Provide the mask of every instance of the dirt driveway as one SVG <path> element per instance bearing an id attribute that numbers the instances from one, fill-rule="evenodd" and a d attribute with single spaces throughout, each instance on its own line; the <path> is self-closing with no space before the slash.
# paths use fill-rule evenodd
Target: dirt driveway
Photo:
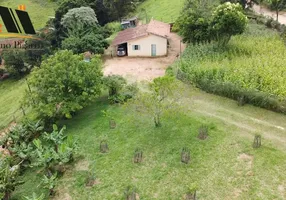
<path id="1" fill-rule="evenodd" d="M 140 81 L 145 80 L 150 81 L 157 77 L 164 76 L 166 68 L 170 65 L 177 59 L 177 55 L 179 55 L 180 51 L 180 42 L 181 38 L 175 33 L 171 33 L 169 40 L 170 46 L 168 50 L 168 56 L 164 57 L 156 58 L 144 58 L 118 57 L 110 58 L 110 57 L 105 60 L 104 69 L 104 75 L 108 75 L 112 74 L 121 75 L 131 82 Z M 185 49 L 186 45 L 182 43 L 181 46 L 181 52 Z"/>

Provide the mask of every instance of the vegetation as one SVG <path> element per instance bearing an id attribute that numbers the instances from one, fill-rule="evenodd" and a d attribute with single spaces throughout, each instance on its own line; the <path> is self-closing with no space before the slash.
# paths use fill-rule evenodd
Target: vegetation
<path id="1" fill-rule="evenodd" d="M 0 106 L 0 128 L 1 130 L 9 125 L 11 122 L 15 120 L 19 120 L 23 115 L 23 113 L 20 107 L 21 107 L 21 102 L 24 96 L 26 88 L 27 90 L 28 88 L 25 79 L 24 79 L 16 81 L 17 80 L 7 80 L 0 82 L 0 94 L 1 92 L 0 99 L 1 105 L 6 105 L 4 106 Z"/>
<path id="2" fill-rule="evenodd" d="M 102 47 L 100 41 L 119 30 L 118 23 L 112 23 L 103 27 L 102 17 L 105 16 L 107 21 L 114 18 L 119 19 L 134 8 L 139 1 L 71 0 L 53 0 L 60 3 L 54 22 L 57 27 L 50 41 L 62 48 L 72 49 L 57 52 L 48 58 L 31 60 L 32 66 L 42 63 L 39 68 L 35 68 L 28 81 L 25 102 L 31 111 L 23 120 L 13 129 L 1 137 L 1 145 L 10 152 L 9 161 L 1 158 L 0 183 L 0 198 L 43 200 L 56 195 L 58 199 L 87 199 L 91 197 L 98 199 L 203 199 L 230 199 L 234 197 L 241 199 L 284 199 L 286 173 L 276 173 L 285 170 L 286 163 L 284 126 L 255 118 L 245 114 L 258 112 L 257 116 L 265 112 L 254 108 L 244 108 L 222 98 L 211 96 L 209 101 L 205 101 L 206 94 L 189 88 L 171 76 L 157 78 L 147 85 L 142 84 L 139 92 L 136 84 L 129 85 L 123 77 L 114 75 L 103 78 L 101 58 L 93 55 L 90 62 L 83 61 L 83 55 L 73 55 L 88 50 L 99 54 Z M 251 23 L 246 32 L 238 37 L 245 29 L 246 19 L 240 6 L 226 3 L 218 7 L 210 18 L 205 21 L 200 19 L 209 7 L 195 7 L 190 10 L 185 7 L 182 24 L 187 23 L 185 33 L 200 28 L 199 32 L 185 37 L 197 45 L 190 45 L 177 64 L 179 68 L 177 76 L 186 80 L 207 91 L 225 95 L 239 100 L 239 105 L 250 103 L 278 111 L 284 112 L 285 86 L 283 62 L 285 55 L 283 43 L 275 32 Z M 211 107 L 219 100 L 224 102 L 214 106 L 225 104 L 222 110 Z M 269 112 L 268 118 L 279 116 L 281 123 L 286 120 L 282 116 Z M 250 126 L 247 120 L 254 121 L 257 126 L 268 127 L 264 129 Z M 106 96 L 100 96 L 104 84 L 107 89 Z M 231 121 L 234 115 L 239 119 L 246 117 L 245 121 Z M 73 18 L 82 19 L 76 23 L 78 27 L 74 29 Z M 87 23 L 94 25 L 93 29 L 87 30 Z M 217 114 L 224 113 L 228 118 L 224 118 Z M 42 119 L 38 121 L 30 121 L 29 118 Z M 220 46 L 210 40 L 218 40 Z M 36 52 L 30 52 L 33 59 Z M 125 105 L 109 103 L 123 103 L 127 101 Z M 94 45 L 99 49 L 90 49 Z M 208 0 L 200 1 L 208 4 Z M 193 96 L 199 93 L 203 96 Z M 40 183 L 36 188 L 34 183 Z M 204 117 L 209 114 L 212 118 Z M 86 16 L 89 20 L 84 22 Z"/>
<path id="3" fill-rule="evenodd" d="M 185 0 L 180 0 L 176 1 L 172 0 L 173 1 L 167 0 L 159 0 L 161 1 L 155 0 L 146 0 L 143 2 L 137 7 L 136 12 L 143 21 L 144 22 L 148 23 L 149 22 L 151 18 L 161 21 L 171 23 L 175 22 L 176 20 L 179 16 L 185 3 Z"/>
<path id="4" fill-rule="evenodd" d="M 216 41 L 217 39 L 220 45 L 224 46 L 228 43 L 232 36 L 242 34 L 245 30 L 247 23 L 247 18 L 244 14 L 242 8 L 239 4 L 234 4 L 227 2 L 221 5 L 220 5 L 214 10 L 213 17 L 211 24 L 213 28 L 213 34 L 215 34 Z"/>
<path id="5" fill-rule="evenodd" d="M 174 78 L 166 76 L 165 77 L 161 77 L 154 79 L 152 83 L 149 84 L 149 90 L 151 91 L 146 92 L 142 92 L 138 94 L 135 98 L 130 101 L 129 103 L 134 106 L 136 110 L 142 113 L 145 113 L 150 116 L 153 120 L 155 127 L 161 127 L 162 125 L 161 121 L 163 115 L 167 113 L 168 111 L 175 110 L 174 108 L 177 108 L 175 103 L 179 96 L 179 88 Z"/>
<path id="6" fill-rule="evenodd" d="M 63 117 L 71 118 L 73 113 L 81 109 L 96 98 L 101 93 L 101 79 L 102 75 L 101 68 L 101 58 L 95 57 L 88 63 L 83 61 L 83 56 L 79 55 L 75 55 L 70 51 L 60 51 L 46 60 L 42 62 L 41 67 L 36 69 L 29 80 L 32 89 L 31 91 L 27 91 L 26 96 L 27 105 L 30 105 L 40 119 L 51 120 L 59 119 Z"/>
<path id="7" fill-rule="evenodd" d="M 263 26 L 252 23 L 250 24 L 246 33 L 240 36 L 237 36 L 231 40 L 228 46 L 224 48 L 217 48 L 213 43 L 189 46 L 184 55 L 181 62 L 178 63 L 186 78 L 203 90 L 236 99 L 243 96 L 246 102 L 262 107 L 274 110 L 280 112 L 285 112 L 283 104 L 285 100 L 286 92 L 286 80 L 284 76 L 285 72 L 284 61 L 286 51 L 283 42 L 274 31 L 266 30 Z"/>
<path id="8" fill-rule="evenodd" d="M 237 129 L 233 125 L 229 126 L 212 118 L 199 115 L 194 112 L 186 112 L 190 104 L 184 103 L 185 109 L 165 116 L 161 128 L 155 128 L 149 115 L 139 115 L 129 107 L 110 106 L 106 98 L 100 99 L 92 105 L 84 109 L 72 119 L 64 122 L 68 128 L 66 133 L 78 141 L 78 149 L 75 164 L 63 177 L 59 179 L 55 191 L 60 191 L 58 198 L 62 200 L 66 194 L 74 199 L 87 199 L 91 196 L 100 199 L 122 199 L 128 184 L 137 188 L 136 192 L 141 198 L 152 199 L 180 199 L 186 194 L 193 183 L 197 185 L 197 198 L 206 199 L 223 199 L 232 198 L 235 191 L 245 191 L 238 194 L 238 199 L 254 199 L 258 197 L 262 199 L 283 199 L 283 194 L 278 191 L 277 187 L 282 184 L 285 188 L 285 181 L 286 177 L 285 173 L 276 173 L 284 170 L 286 165 L 286 158 L 285 151 L 280 150 L 266 138 L 260 149 L 252 149 L 253 137 L 244 137 L 248 132 L 241 130 L 238 135 Z M 41 181 L 43 175 L 37 176 L 34 170 L 27 172 L 25 176 L 26 181 L 24 185 L 19 186 L 13 196 L 14 200 L 22 196 L 30 196 L 34 192 L 41 194 L 40 188 L 33 187 L 34 183 Z M 113 112 L 118 124 L 117 128 L 109 130 L 107 118 L 100 111 L 106 109 Z M 181 163 L 181 149 L 186 146 L 190 151 L 191 161 L 188 165 Z M 197 138 L 199 129 L 202 125 L 209 126 L 209 137 L 203 141 Z M 133 164 L 134 150 L 139 147 L 143 153 L 144 159 L 142 163 Z M 99 147 L 101 138 L 108 135 L 108 153 L 102 154 Z M 203 96 L 210 99 L 209 102 L 218 101 L 233 105 L 227 108 L 234 108 L 233 102 L 213 96 L 209 97 Z M 92 172 L 96 175 L 94 187 L 86 187 L 86 181 Z M 262 110 L 246 107 L 250 113 L 262 113 Z M 199 110 L 207 111 L 201 107 Z M 192 187 L 190 193 L 194 191 Z M 231 177 L 232 181 L 228 182 Z M 244 153 L 247 157 L 243 157 Z"/>
<path id="9" fill-rule="evenodd" d="M 25 65 L 24 56 L 25 58 L 25 52 L 21 50 L 4 50 L 2 54 L 2 58 L 5 60 L 5 67 L 7 70 L 11 75 L 19 78 L 28 73 L 30 69 L 29 69 L 27 65 Z"/>
<path id="10" fill-rule="evenodd" d="M 215 3 L 210 3 L 203 1 L 190 1 L 186 6 L 185 10 L 182 14 L 178 19 L 175 26 L 177 30 L 181 33 L 185 42 L 193 43 L 193 44 L 205 42 L 209 42 L 213 40 L 218 41 L 219 46 L 224 46 L 228 43 L 232 36 L 237 35 L 243 33 L 246 27 L 247 22 L 247 18 L 244 14 L 242 8 L 239 4 L 234 4 L 227 2 L 215 8 L 211 16 L 210 11 Z"/>
<path id="11" fill-rule="evenodd" d="M 276 14 L 276 21 L 278 21 L 279 16 L 279 12 L 285 9 L 286 7 L 286 1 L 284 0 L 266 0 L 269 4 L 271 9 L 275 10 Z"/>
<path id="12" fill-rule="evenodd" d="M 10 160 L 7 158 L 3 158 L 1 155 L 0 160 L 0 198 L 4 200 L 9 200 L 11 197 L 12 192 L 16 189 L 16 186 L 23 184 L 23 181 L 18 180 L 19 165 L 10 166 Z"/>

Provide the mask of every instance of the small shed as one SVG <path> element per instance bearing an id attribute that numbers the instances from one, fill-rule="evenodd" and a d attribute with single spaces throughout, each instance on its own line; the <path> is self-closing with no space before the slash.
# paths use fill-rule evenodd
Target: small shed
<path id="1" fill-rule="evenodd" d="M 122 29 L 128 29 L 126 28 L 136 27 L 138 23 L 138 18 L 136 17 L 132 17 L 134 18 L 127 19 L 123 19 L 121 22 Z"/>
<path id="2" fill-rule="evenodd" d="M 142 25 L 124 30 L 118 33 L 117 37 L 114 40 L 112 44 L 116 49 L 119 47 L 124 47 L 126 50 L 128 56 L 143 57 L 147 57 L 166 56 L 168 51 L 168 38 L 170 34 L 170 24 L 165 23 L 152 19 L 149 24 Z"/>

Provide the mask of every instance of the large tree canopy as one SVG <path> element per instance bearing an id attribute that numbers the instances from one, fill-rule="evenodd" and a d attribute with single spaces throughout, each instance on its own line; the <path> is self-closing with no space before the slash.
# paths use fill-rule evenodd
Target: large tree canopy
<path id="1" fill-rule="evenodd" d="M 228 2 L 225 3 L 219 6 L 214 10 L 213 15 L 212 23 L 211 23 L 213 31 L 216 36 L 216 38 L 219 42 L 222 46 L 223 45 L 227 44 L 231 37 L 231 36 L 235 35 L 242 34 L 246 28 L 247 22 L 247 18 L 243 13 L 241 5 Z"/>
<path id="2" fill-rule="evenodd" d="M 65 51 L 60 51 L 46 60 L 42 62 L 41 67 L 36 69 L 32 74 L 31 80 L 29 80 L 32 90 L 31 92 L 27 92 L 26 99 L 29 106 L 30 104 L 40 118 L 49 119 L 54 119 L 64 117 L 70 118 L 72 113 L 81 109 L 96 98 L 101 93 L 101 80 L 102 76 L 101 61 L 98 57 L 93 58 L 90 63 L 88 63 L 83 61 L 83 56 L 79 55 L 74 55 L 71 51 L 63 50 Z"/>
<path id="3" fill-rule="evenodd" d="M 186 7 L 181 15 L 175 25 L 182 35 L 186 42 L 196 43 L 207 42 L 214 40 L 218 41 L 218 44 L 223 46 L 227 44 L 232 36 L 243 33 L 246 27 L 247 23 L 247 18 L 244 14 L 241 5 L 228 2 L 225 3 L 216 7 L 211 16 L 209 11 L 213 5 L 213 3 L 208 4 L 208 0 L 202 1 L 189 1 L 189 7 Z"/>
<path id="4" fill-rule="evenodd" d="M 72 29 L 77 26 L 89 27 L 92 26 L 97 26 L 98 21 L 95 14 L 94 10 L 89 7 L 82 7 L 78 8 L 74 8 L 69 10 L 63 17 L 61 21 L 61 24 L 67 29 Z"/>

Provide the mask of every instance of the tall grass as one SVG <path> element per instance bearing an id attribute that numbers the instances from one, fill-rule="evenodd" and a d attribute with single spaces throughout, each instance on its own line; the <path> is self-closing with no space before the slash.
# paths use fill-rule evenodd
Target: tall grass
<path id="1" fill-rule="evenodd" d="M 234 37 L 224 49 L 217 48 L 216 44 L 212 43 L 210 44 L 190 45 L 187 49 L 180 64 L 180 68 L 186 75 L 189 80 L 202 88 L 202 82 L 204 82 L 204 88 L 211 84 L 217 84 L 219 88 L 223 84 L 232 85 L 232 88 L 237 88 L 246 91 L 260 92 L 279 101 L 285 101 L 286 95 L 286 69 L 285 65 L 286 61 L 286 48 L 276 32 L 269 30 L 267 30 L 262 26 L 255 24 L 250 24 L 247 31 L 242 35 Z"/>

